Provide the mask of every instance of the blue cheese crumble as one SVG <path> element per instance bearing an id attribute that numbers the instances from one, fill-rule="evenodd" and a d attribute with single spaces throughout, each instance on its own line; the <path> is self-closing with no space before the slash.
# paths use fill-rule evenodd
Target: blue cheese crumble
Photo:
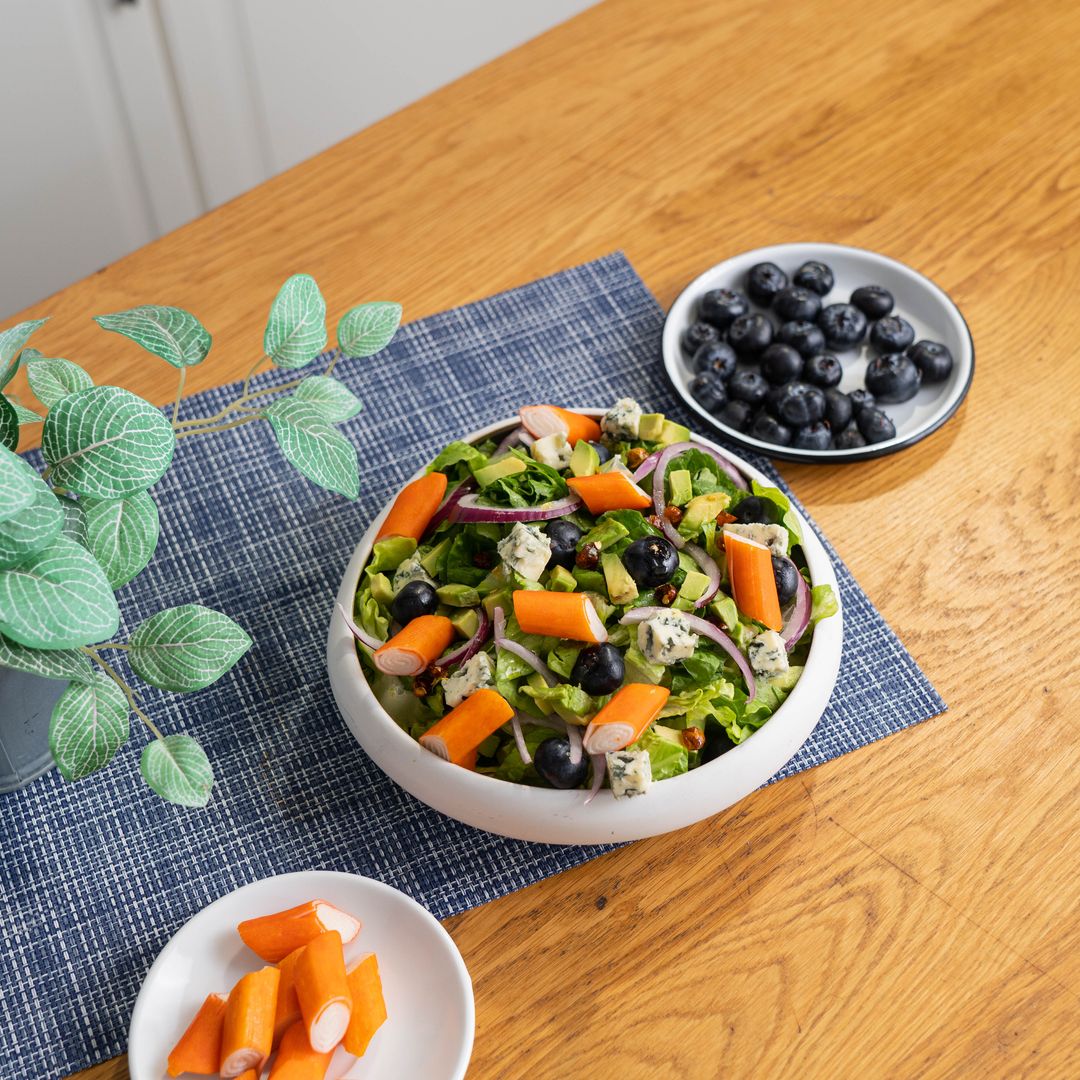
<path id="1" fill-rule="evenodd" d="M 617 439 L 637 439 L 639 432 L 639 427 L 642 416 L 642 408 L 634 399 L 624 398 L 618 400 L 601 419 L 601 428 L 603 432 Z"/>
<path id="2" fill-rule="evenodd" d="M 789 672 L 789 665 L 787 651 L 780 634 L 773 630 L 766 630 L 751 640 L 747 647 L 747 653 L 752 669 L 757 677 L 767 680 Z"/>
<path id="3" fill-rule="evenodd" d="M 782 556 L 787 555 L 788 533 L 784 526 L 776 524 L 752 523 L 750 524 L 730 524 L 725 526 L 724 530 L 758 543 L 769 548 L 772 554 Z"/>
<path id="4" fill-rule="evenodd" d="M 422 566 L 420 555 L 418 553 L 401 563 L 395 572 L 391 584 L 392 590 L 395 595 L 406 585 L 414 581 L 423 581 L 435 588 L 435 582 Z"/>
<path id="5" fill-rule="evenodd" d="M 530 448 L 531 456 L 539 463 L 561 471 L 568 467 L 572 456 L 572 450 L 565 435 L 558 433 L 538 438 Z"/>
<path id="6" fill-rule="evenodd" d="M 682 613 L 676 610 L 657 613 L 638 625 L 638 647 L 651 664 L 671 665 L 693 655 L 698 640 Z"/>
<path id="7" fill-rule="evenodd" d="M 647 751 L 620 750 L 606 753 L 606 765 L 611 791 L 616 799 L 629 798 L 647 794 L 652 782 L 651 760 Z"/>
<path id="8" fill-rule="evenodd" d="M 443 680 L 443 686 L 446 705 L 450 708 L 454 708 L 476 691 L 486 688 L 495 688 L 494 674 L 489 657 L 481 651 L 475 655 L 452 675 Z"/>
<path id="9" fill-rule="evenodd" d="M 518 522 L 507 536 L 497 544 L 498 553 L 503 563 L 510 569 L 531 581 L 538 581 L 546 568 L 551 555 L 550 539 L 536 526 Z"/>

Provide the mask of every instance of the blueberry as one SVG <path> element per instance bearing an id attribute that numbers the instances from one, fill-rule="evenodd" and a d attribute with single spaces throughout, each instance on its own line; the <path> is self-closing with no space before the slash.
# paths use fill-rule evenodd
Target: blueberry
<path id="1" fill-rule="evenodd" d="M 866 285 L 855 289 L 851 296 L 851 303 L 865 314 L 868 318 L 879 319 L 887 315 L 891 312 L 894 302 L 892 294 L 882 287 L 875 285 Z"/>
<path id="2" fill-rule="evenodd" d="M 785 606 L 793 600 L 798 589 L 799 571 L 790 559 L 778 557 L 774 555 L 771 560 L 773 573 L 780 605 Z"/>
<path id="3" fill-rule="evenodd" d="M 597 441 L 589 441 L 589 445 L 593 447 L 598 454 L 600 465 L 610 460 L 612 456 L 611 449 L 598 439 Z"/>
<path id="4" fill-rule="evenodd" d="M 758 314 L 739 316 L 728 329 L 728 341 L 739 357 L 746 359 L 757 356 L 771 343 L 773 336 L 773 325 L 767 317 Z"/>
<path id="5" fill-rule="evenodd" d="M 724 728 L 719 728 L 709 732 L 706 738 L 706 744 L 700 752 L 700 760 L 702 764 L 707 764 L 732 749 L 736 746 Z"/>
<path id="6" fill-rule="evenodd" d="M 434 614 L 439 603 L 435 588 L 427 582 L 420 580 L 414 580 L 403 586 L 394 597 L 391 604 L 391 612 L 395 621 L 403 626 L 412 620 L 421 616 Z"/>
<path id="7" fill-rule="evenodd" d="M 701 346 L 695 353 L 691 362 L 692 369 L 698 373 L 709 371 L 717 373 L 721 378 L 726 379 L 734 369 L 736 364 L 736 355 L 731 346 L 724 342 L 709 342 Z"/>
<path id="8" fill-rule="evenodd" d="M 927 340 L 923 340 L 907 348 L 907 354 L 920 371 L 924 382 L 929 383 L 941 382 L 947 379 L 951 373 L 953 362 L 951 351 L 943 344 Z"/>
<path id="9" fill-rule="evenodd" d="M 589 756 L 582 754 L 577 764 L 571 764 L 569 739 L 565 737 L 554 737 L 545 740 L 538 746 L 534 755 L 535 767 L 542 777 L 553 787 L 560 789 L 572 789 L 580 786 L 584 783 L 588 773 Z"/>
<path id="10" fill-rule="evenodd" d="M 819 353 L 824 350 L 826 341 L 823 331 L 814 323 L 804 320 L 792 320 L 781 325 L 777 334 L 777 340 L 794 348 L 805 358 Z"/>
<path id="11" fill-rule="evenodd" d="M 735 400 L 745 402 L 750 405 L 759 405 L 765 397 L 768 390 L 768 385 L 764 377 L 757 371 L 746 369 L 736 371 L 729 379 L 727 387 L 729 397 Z"/>
<path id="12" fill-rule="evenodd" d="M 854 411 L 853 403 L 850 396 L 836 388 L 832 387 L 825 390 L 826 410 L 825 418 L 834 432 L 839 432 L 845 429 L 851 421 Z"/>
<path id="13" fill-rule="evenodd" d="M 548 537 L 551 549 L 551 555 L 547 564 L 548 568 L 559 565 L 569 570 L 574 566 L 577 545 L 583 535 L 581 529 L 568 519 L 556 519 L 544 525 L 544 531 Z"/>
<path id="14" fill-rule="evenodd" d="M 703 408 L 710 412 L 714 412 L 720 409 L 726 404 L 727 394 L 722 377 L 718 373 L 711 371 L 704 371 L 693 378 L 689 385 L 690 393 Z"/>
<path id="15" fill-rule="evenodd" d="M 711 324 L 722 330 L 726 329 L 735 319 L 749 312 L 749 306 L 745 295 L 737 290 L 725 289 L 714 289 L 705 293 L 698 304 L 699 319 Z"/>
<path id="16" fill-rule="evenodd" d="M 624 567 L 639 587 L 651 589 L 670 581 L 679 565 L 678 552 L 672 543 L 664 537 L 648 536 L 632 541 L 623 553 L 622 560 Z"/>
<path id="17" fill-rule="evenodd" d="M 749 425 L 754 408 L 746 402 L 734 399 L 730 399 L 720 412 L 717 418 L 724 424 L 739 432 L 745 432 Z"/>
<path id="18" fill-rule="evenodd" d="M 915 341 L 915 332 L 911 325 L 898 315 L 888 315 L 876 321 L 870 329 L 870 344 L 880 353 L 892 353 L 901 352 L 908 348 Z"/>
<path id="19" fill-rule="evenodd" d="M 773 524 L 778 523 L 779 512 L 775 503 L 768 499 L 758 496 L 751 495 L 742 499 L 731 511 L 737 522 L 741 524 L 751 524 L 756 523 Z"/>
<path id="20" fill-rule="evenodd" d="M 793 280 L 795 285 L 808 289 L 821 297 L 827 295 L 832 289 L 834 285 L 834 275 L 830 268 L 822 262 L 812 260 L 803 264 L 795 274 Z"/>
<path id="21" fill-rule="evenodd" d="M 779 412 L 784 422 L 794 426 L 801 426 L 814 423 L 825 418 L 826 404 L 824 393 L 821 389 L 804 382 L 794 382 L 787 385 L 784 394 L 779 403 Z"/>
<path id="22" fill-rule="evenodd" d="M 803 368 L 803 359 L 797 350 L 790 346 L 778 342 L 772 344 L 761 353 L 760 363 L 762 372 L 768 381 L 775 385 L 783 384 L 799 377 Z"/>
<path id="23" fill-rule="evenodd" d="M 754 438 L 777 445 L 788 445 L 792 438 L 792 432 L 790 428 L 772 416 L 766 411 L 762 410 L 756 414 L 750 428 L 750 433 Z"/>
<path id="24" fill-rule="evenodd" d="M 814 321 L 821 309 L 821 297 L 815 292 L 799 286 L 788 286 L 780 291 L 776 296 L 773 303 L 773 308 L 785 321 L 798 320 Z"/>
<path id="25" fill-rule="evenodd" d="M 700 320 L 691 324 L 684 332 L 682 336 L 682 346 L 686 353 L 693 356 L 702 345 L 708 342 L 716 342 L 721 340 L 721 333 L 715 326 Z"/>
<path id="26" fill-rule="evenodd" d="M 856 389 L 851 392 L 849 396 L 851 400 L 855 417 L 863 408 L 873 408 L 877 405 L 873 394 L 864 389 Z"/>
<path id="27" fill-rule="evenodd" d="M 755 264 L 750 270 L 747 279 L 747 293 L 754 302 L 764 307 L 769 307 L 777 293 L 788 284 L 787 276 L 779 267 L 770 262 Z"/>
<path id="28" fill-rule="evenodd" d="M 896 433 L 894 425 L 890 418 L 880 409 L 868 407 L 860 410 L 856 417 L 856 421 L 859 431 L 868 443 L 872 444 L 881 442 L 894 438 Z"/>
<path id="29" fill-rule="evenodd" d="M 831 449 L 832 445 L 831 429 L 828 424 L 822 421 L 818 421 L 796 430 L 791 445 L 796 448 L 807 450 L 826 450 Z"/>
<path id="30" fill-rule="evenodd" d="M 780 419 L 779 404 L 785 394 L 787 383 L 772 386 L 767 393 L 763 403 L 764 409 L 775 418 Z"/>
<path id="31" fill-rule="evenodd" d="M 804 380 L 814 385 L 824 388 L 831 388 L 837 386 L 843 377 L 843 368 L 835 356 L 827 353 L 820 353 L 809 358 L 806 362 L 803 374 Z"/>
<path id="32" fill-rule="evenodd" d="M 822 310 L 817 321 L 824 334 L 826 344 L 833 349 L 843 350 L 853 347 L 861 342 L 866 332 L 867 321 L 864 313 L 852 304 L 831 304 Z"/>
<path id="33" fill-rule="evenodd" d="M 622 684 L 625 672 L 623 656 L 616 647 L 608 643 L 587 647 L 578 654 L 570 676 L 571 682 L 579 686 L 589 695 L 598 696 L 614 693 Z"/>
<path id="34" fill-rule="evenodd" d="M 840 450 L 858 448 L 866 445 L 866 441 L 855 423 L 851 423 L 833 438 L 833 444 L 834 448 Z"/>
<path id="35" fill-rule="evenodd" d="M 910 358 L 905 355 L 897 353 L 874 357 L 867 366 L 865 374 L 866 385 L 878 401 L 885 403 L 900 403 L 911 399 L 917 392 L 921 383 L 921 373 Z"/>

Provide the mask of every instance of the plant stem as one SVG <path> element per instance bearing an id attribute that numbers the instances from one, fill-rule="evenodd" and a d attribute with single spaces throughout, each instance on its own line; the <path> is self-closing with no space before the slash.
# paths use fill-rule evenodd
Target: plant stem
<path id="1" fill-rule="evenodd" d="M 42 472 L 41 477 L 42 481 L 47 481 L 52 472 L 52 465 L 47 465 Z"/>
<path id="2" fill-rule="evenodd" d="M 331 375 L 338 361 L 341 357 L 341 349 L 339 348 L 333 351 L 332 355 L 324 374 L 327 377 Z"/>
<path id="3" fill-rule="evenodd" d="M 92 647 L 95 651 L 105 649 L 128 650 L 132 647 L 127 643 L 113 642 L 107 642 L 98 644 Z"/>
<path id="4" fill-rule="evenodd" d="M 178 415 L 186 379 L 186 366 L 182 366 L 180 369 L 178 385 L 176 396 L 174 401 L 172 417 L 172 423 L 175 428 L 177 423 Z"/>
<path id="5" fill-rule="evenodd" d="M 108 662 L 101 658 L 94 647 L 84 647 L 82 649 L 124 693 L 130 708 L 143 722 L 155 737 L 159 740 L 164 741 L 163 734 L 136 701 L 135 693 L 129 685 Z M 99 647 L 118 647 L 113 645 Z"/>
<path id="6" fill-rule="evenodd" d="M 241 397 L 241 400 L 247 397 L 249 393 L 251 381 L 260 367 L 261 367 L 266 358 L 265 355 L 258 359 L 250 370 L 244 380 Z"/>
<path id="7" fill-rule="evenodd" d="M 210 416 L 178 421 L 173 425 L 177 430 L 191 428 L 204 428 L 217 423 L 227 418 L 230 413 L 240 409 L 247 410 L 261 408 L 261 406 L 250 406 L 245 403 L 257 398 L 278 393 L 294 388 L 303 380 L 302 376 L 276 386 L 269 387 L 243 394 L 227 405 L 217 413 Z"/>
<path id="8" fill-rule="evenodd" d="M 250 413 L 225 423 L 195 428 L 184 429 L 177 432 L 176 436 L 177 440 L 185 437 L 210 433 L 223 432 L 246 424 L 262 418 L 261 411 L 256 413 Z"/>

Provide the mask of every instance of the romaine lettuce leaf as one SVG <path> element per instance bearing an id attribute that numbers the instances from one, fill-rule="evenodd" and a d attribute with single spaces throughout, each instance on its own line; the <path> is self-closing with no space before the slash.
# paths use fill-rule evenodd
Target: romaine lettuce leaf
<path id="1" fill-rule="evenodd" d="M 801 529 L 796 518 L 789 499 L 781 490 L 775 487 L 762 485 L 755 480 L 751 483 L 753 494 L 771 501 L 779 510 L 781 523 L 786 527 L 789 533 L 789 551 L 794 545 L 802 543 Z"/>
<path id="2" fill-rule="evenodd" d="M 697 449 L 690 449 L 672 460 L 668 467 L 668 471 L 682 469 L 690 471 L 694 496 L 718 492 L 727 493 L 734 501 L 740 490 L 719 466 L 711 456 Z"/>
<path id="3" fill-rule="evenodd" d="M 569 679 L 574 666 L 583 646 L 566 642 L 559 645 L 549 651 L 547 657 L 547 664 L 556 674 Z"/>
<path id="4" fill-rule="evenodd" d="M 565 497 L 569 490 L 564 479 L 558 471 L 536 461 L 516 448 L 509 452 L 525 464 L 524 471 L 500 478 L 484 487 L 481 493 L 482 502 L 490 505 L 520 508 L 535 506 Z"/>
<path id="5" fill-rule="evenodd" d="M 542 702 L 551 707 L 559 717 L 570 722 L 581 722 L 594 715 L 603 699 L 593 699 L 578 686 L 562 682 L 554 687 L 541 687 L 525 686 L 520 689 L 522 693 L 537 702 Z"/>
<path id="6" fill-rule="evenodd" d="M 392 536 L 376 542 L 373 547 L 371 560 L 366 567 L 366 572 L 370 577 L 380 572 L 396 570 L 400 563 L 411 556 L 416 550 L 417 546 L 416 541 L 410 537 Z"/>
<path id="7" fill-rule="evenodd" d="M 654 724 L 636 743 L 631 744 L 629 750 L 644 750 L 649 754 L 653 781 L 660 781 L 687 772 L 689 763 L 688 751 L 676 730 Z"/>
<path id="8" fill-rule="evenodd" d="M 489 537 L 480 532 L 478 526 L 464 525 L 458 527 L 458 531 L 453 535 L 451 544 L 446 554 L 442 570 L 443 582 L 477 586 L 489 576 L 489 567 L 497 562 L 496 545 Z M 477 566 L 477 556 L 483 553 L 482 561 L 487 563 L 488 567 Z"/>
<path id="9" fill-rule="evenodd" d="M 486 465 L 488 461 L 487 456 L 474 446 L 461 441 L 455 441 L 447 445 L 431 463 L 427 468 L 427 472 L 439 471 L 445 473 L 451 481 L 458 481 L 468 478 L 472 472 Z"/>
<path id="10" fill-rule="evenodd" d="M 812 587 L 811 594 L 812 599 L 811 618 L 811 624 L 816 624 L 819 620 L 836 614 L 838 610 L 838 603 L 831 585 L 824 584 Z"/>
<path id="11" fill-rule="evenodd" d="M 381 641 L 385 641 L 389 635 L 389 620 L 376 600 L 372 597 L 370 587 L 366 585 L 357 592 L 354 602 L 354 618 L 364 631 Z"/>

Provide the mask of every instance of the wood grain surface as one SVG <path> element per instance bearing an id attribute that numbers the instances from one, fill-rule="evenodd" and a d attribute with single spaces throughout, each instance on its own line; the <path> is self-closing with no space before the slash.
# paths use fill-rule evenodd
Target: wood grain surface
<path id="1" fill-rule="evenodd" d="M 216 336 L 211 360 L 190 372 L 189 392 L 240 376 L 257 354 L 267 307 L 281 279 L 299 269 L 317 276 L 335 318 L 361 298 L 400 298 L 413 319 L 621 248 L 665 304 L 700 270 L 735 252 L 774 242 L 821 239 L 878 249 L 921 269 L 953 294 L 971 325 L 979 358 L 971 397 L 945 429 L 899 456 L 849 467 L 783 466 L 787 477 L 951 707 L 944 716 L 757 793 L 726 813 L 676 835 L 644 841 L 447 922 L 475 979 L 478 1012 L 473 1078 L 1074 1077 L 1079 1075 L 1080 690 L 1078 686 L 1080 383 L 1080 123 L 1080 8 L 1074 2 L 773 0 L 769 3 L 611 0 L 31 310 L 54 318 L 40 336 L 50 350 L 163 403 L 173 394 L 172 371 L 89 322 L 90 314 L 156 301 L 194 309 Z M 120 1059 L 80 1075 L 102 1080 L 128 1075 Z"/>

